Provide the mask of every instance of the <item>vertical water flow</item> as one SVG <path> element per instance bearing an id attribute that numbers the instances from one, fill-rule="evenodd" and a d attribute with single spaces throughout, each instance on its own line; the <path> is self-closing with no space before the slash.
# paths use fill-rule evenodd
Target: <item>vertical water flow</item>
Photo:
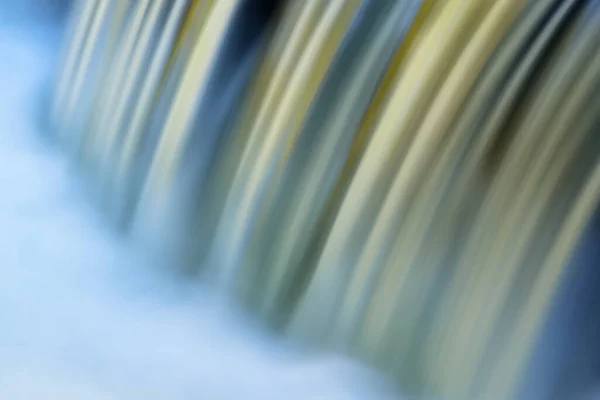
<path id="1" fill-rule="evenodd" d="M 598 203 L 597 140 L 600 30 L 598 2 L 579 0 L 304 0 L 160 0 L 152 1 L 74 0 L 49 116 L 56 141 L 71 151 L 94 190 L 103 214 L 156 261 L 185 274 L 191 287 L 200 286 L 195 276 L 277 333 L 315 348 L 352 356 L 383 371 L 410 394 L 460 400 L 544 399 L 545 393 L 571 393 L 570 385 L 549 382 L 565 370 L 544 368 L 538 362 L 538 343 L 554 342 L 548 318 L 561 318 L 563 272 L 574 269 L 571 258 Z"/>
<path id="2" fill-rule="evenodd" d="M 51 144 L 55 138 L 41 126 L 39 112 L 48 113 L 48 103 L 42 103 L 43 90 L 52 79 L 60 33 L 55 26 L 24 9 L 12 10 L 0 4 L 0 59 L 0 79 L 4 88 L 0 97 L 0 206 L 2 253 L 0 262 L 0 399 L 126 400 L 259 399 L 395 399 L 385 384 L 371 372 L 342 358 L 307 357 L 256 327 L 206 288 L 155 268 L 155 260 L 134 250 L 129 241 L 116 234 L 89 199 L 81 183 L 90 176 L 73 167 L 73 161 Z M 67 84 L 65 94 L 70 96 L 75 88 Z M 146 15 L 152 17 L 151 6 Z"/>

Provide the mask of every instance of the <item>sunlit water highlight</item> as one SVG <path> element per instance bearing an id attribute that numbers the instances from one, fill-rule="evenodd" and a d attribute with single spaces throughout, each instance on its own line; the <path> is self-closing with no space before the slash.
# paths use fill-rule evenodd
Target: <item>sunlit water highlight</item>
<path id="1" fill-rule="evenodd" d="M 41 88 L 50 77 L 54 59 L 55 33 L 36 29 L 18 29 L 0 26 L 0 186 L 2 190 L 0 196 L 0 400 L 85 400 L 108 399 L 128 400 L 313 399 L 389 399 L 393 397 L 387 387 L 373 373 L 342 359 L 304 357 L 243 319 L 228 306 L 195 283 L 183 283 L 156 268 L 107 225 L 81 186 L 84 182 L 63 152 L 50 146 L 38 124 Z"/>

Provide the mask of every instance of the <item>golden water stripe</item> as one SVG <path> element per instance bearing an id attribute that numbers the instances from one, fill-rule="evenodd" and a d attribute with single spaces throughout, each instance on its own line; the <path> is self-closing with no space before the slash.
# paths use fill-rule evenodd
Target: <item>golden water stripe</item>
<path id="1" fill-rule="evenodd" d="M 375 191 L 381 191 L 380 171 L 385 170 L 388 163 L 396 164 L 397 158 L 393 154 L 404 145 L 413 128 L 420 123 L 425 107 L 433 97 L 439 85 L 440 77 L 444 75 L 447 66 L 456 55 L 456 47 L 463 43 L 467 26 L 472 25 L 485 2 L 464 2 L 452 0 L 445 4 L 438 17 L 439 23 L 432 24 L 430 30 L 423 34 L 420 43 L 408 61 L 406 68 L 401 78 L 396 84 L 394 94 L 382 116 L 356 172 L 337 216 L 318 263 L 316 271 L 300 305 L 292 320 L 291 331 L 306 332 L 308 336 L 319 335 L 330 319 L 338 304 L 339 297 L 351 270 L 349 263 L 353 264 L 367 227 L 363 217 L 364 210 Z"/>
<path id="2" fill-rule="evenodd" d="M 258 192 L 265 183 L 264 178 L 268 176 L 268 170 L 273 168 L 272 154 L 277 158 L 285 143 L 287 132 L 292 133 L 297 128 L 291 126 L 291 132 L 284 131 L 289 123 L 294 123 L 294 113 L 297 107 L 300 112 L 305 112 L 325 72 L 329 61 L 325 60 L 319 62 L 318 56 L 323 55 L 329 58 L 339 43 L 358 5 L 359 1 L 349 0 L 329 3 L 313 34 L 307 43 L 305 50 L 300 58 L 280 101 L 277 111 L 265 128 L 265 138 L 257 149 L 256 158 L 247 158 L 241 161 L 239 171 L 233 182 L 232 193 L 224 210 L 224 221 L 217 232 L 215 251 L 222 249 L 221 243 L 228 243 L 229 250 L 220 259 L 218 266 L 219 281 L 226 287 L 234 283 L 233 273 L 237 270 L 247 243 L 248 232 L 254 224 L 249 218 L 256 207 L 260 205 L 257 201 Z M 240 199 L 235 195 L 239 193 Z M 300 89 L 306 89 L 305 93 Z"/>
<path id="3" fill-rule="evenodd" d="M 198 225 L 195 232 L 197 245 L 195 257 L 203 272 L 216 228 L 221 217 L 235 176 L 243 156 L 251 146 L 249 139 L 254 136 L 252 127 L 263 112 L 267 112 L 265 108 L 272 100 L 268 100 L 285 86 L 279 76 L 289 76 L 288 72 L 295 63 L 300 49 L 291 45 L 297 41 L 293 36 L 304 35 L 313 30 L 318 11 L 308 9 L 311 2 L 293 2 L 284 9 L 281 23 L 274 27 L 272 43 L 266 43 L 265 56 L 254 79 L 250 90 L 243 103 L 240 114 L 236 119 L 222 146 L 219 150 L 211 174 L 198 202 Z M 320 2 L 317 9 L 325 3 Z M 296 44 L 301 45 L 302 40 Z"/>
<path id="4" fill-rule="evenodd" d="M 196 105 L 203 95 L 210 76 L 210 70 L 215 61 L 226 31 L 234 14 L 238 8 L 241 0 L 219 1 L 215 4 L 195 45 L 172 103 L 161 135 L 142 191 L 134 222 L 136 231 L 143 234 L 147 232 L 147 222 L 153 223 L 151 216 L 159 215 L 166 205 L 165 202 L 168 197 L 169 183 L 173 178 L 181 154 L 190 132 L 193 115 Z"/>
<path id="5" fill-rule="evenodd" d="M 272 314 L 298 273 L 297 268 L 307 268 L 298 258 L 303 257 L 302 252 L 314 235 L 314 230 L 323 210 L 335 187 L 332 177 L 333 172 L 338 176 L 332 163 L 339 163 L 341 169 L 346 161 L 340 158 L 346 154 L 343 149 L 350 146 L 355 138 L 354 129 L 349 133 L 348 121 L 361 117 L 363 111 L 358 115 L 349 115 L 357 112 L 355 104 L 371 100 L 361 98 L 369 79 L 378 79 L 372 75 L 377 62 L 381 63 L 382 52 L 386 45 L 399 46 L 396 42 L 390 42 L 391 35 L 397 35 L 399 23 L 407 24 L 402 18 L 412 20 L 410 8 L 415 6 L 410 3 L 397 4 L 390 10 L 385 10 L 387 20 L 383 21 L 371 41 L 361 61 L 353 68 L 351 77 L 357 84 L 348 89 L 342 98 L 333 105 L 333 110 L 329 110 L 326 120 L 317 128 L 307 122 L 304 128 L 305 134 L 318 136 L 318 147 L 313 150 L 306 161 L 306 168 L 293 173 L 300 176 L 295 180 L 290 177 L 281 191 L 290 191 L 287 195 L 289 203 L 286 207 L 286 215 L 276 224 L 280 232 L 263 232 L 265 246 L 274 248 L 269 263 L 269 272 L 265 277 L 265 290 L 263 294 L 261 313 L 265 316 Z M 317 129 L 326 134 L 305 131 Z M 339 74 L 342 72 L 330 70 L 330 74 Z M 328 95 L 323 87 L 323 97 Z M 314 103 L 313 107 L 319 107 L 319 103 Z"/>

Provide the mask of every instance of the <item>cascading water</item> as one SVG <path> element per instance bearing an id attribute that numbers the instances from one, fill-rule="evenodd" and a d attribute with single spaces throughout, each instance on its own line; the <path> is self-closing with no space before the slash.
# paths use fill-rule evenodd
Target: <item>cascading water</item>
<path id="1" fill-rule="evenodd" d="M 45 177 L 28 187 L 42 206 L 60 186 L 75 187 L 70 175 L 78 173 L 101 218 L 78 202 L 60 209 L 61 230 L 43 228 L 32 246 L 19 209 L 5 242 L 34 248 L 26 257 L 58 257 L 49 270 L 14 268 L 25 249 L 14 245 L 6 303 L 15 327 L 5 333 L 10 365 L 23 366 L 7 375 L 17 390 L 32 366 L 59 371 L 45 382 L 59 382 L 65 375 L 84 390 L 87 381 L 107 396 L 153 398 L 374 398 L 389 396 L 386 388 L 339 354 L 348 355 L 384 373 L 405 393 L 421 397 L 463 400 L 572 400 L 590 390 L 600 377 L 594 332 L 598 328 L 595 249 L 600 180 L 598 127 L 600 123 L 600 8 L 595 0 L 81 0 L 59 3 L 71 16 L 63 20 L 62 51 L 45 96 L 37 105 L 47 142 L 62 148 L 76 167 L 70 171 L 61 157 L 42 153 L 30 164 L 18 154 L 41 144 L 8 128 L 24 113 L 13 111 L 5 124 L 15 138 L 7 148 L 7 178 L 41 160 L 49 160 Z M 6 40 L 7 76 L 32 78 L 41 71 L 24 65 L 53 65 L 41 60 L 53 50 L 19 52 Z M 12 15 L 45 14 L 53 3 L 33 0 L 10 5 Z M 5 199 L 26 208 L 30 191 L 16 191 Z M 321 355 L 335 353 L 334 362 L 300 355 L 309 348 Z M 19 110 L 19 90 L 5 108 Z M 41 32 L 30 25 L 25 36 Z"/>
<path id="2" fill-rule="evenodd" d="M 53 76 L 59 32 L 51 25 L 30 21 L 30 9 L 17 10 L 0 27 L 0 75 L 3 89 L 0 98 L 0 184 L 3 188 L 0 203 L 2 253 L 0 261 L 0 399 L 15 400 L 62 400 L 307 399 L 391 399 L 395 397 L 372 372 L 341 358 L 307 357 L 255 326 L 209 290 L 160 272 L 150 258 L 136 252 L 122 236 L 117 236 L 102 219 L 86 194 L 82 176 L 40 127 L 44 88 Z"/>

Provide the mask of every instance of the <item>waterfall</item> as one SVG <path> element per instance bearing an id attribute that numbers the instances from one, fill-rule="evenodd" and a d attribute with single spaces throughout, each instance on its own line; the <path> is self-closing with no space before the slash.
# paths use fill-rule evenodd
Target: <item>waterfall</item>
<path id="1" fill-rule="evenodd" d="M 600 193 L 597 131 L 600 115 L 597 95 L 600 84 L 600 15 L 596 2 L 579 0 L 317 0 L 295 1 L 239 0 L 74 0 L 48 111 L 48 129 L 85 175 L 99 209 L 112 225 L 170 271 L 217 291 L 273 332 L 312 350 L 352 357 L 384 372 L 410 395 L 454 399 L 546 398 L 547 393 L 574 393 L 582 388 L 567 380 L 549 383 L 550 376 L 564 375 L 564 367 L 537 362 L 540 345 L 553 338 L 549 322 L 558 311 L 568 272 L 579 268 L 574 256 L 589 231 Z"/>

